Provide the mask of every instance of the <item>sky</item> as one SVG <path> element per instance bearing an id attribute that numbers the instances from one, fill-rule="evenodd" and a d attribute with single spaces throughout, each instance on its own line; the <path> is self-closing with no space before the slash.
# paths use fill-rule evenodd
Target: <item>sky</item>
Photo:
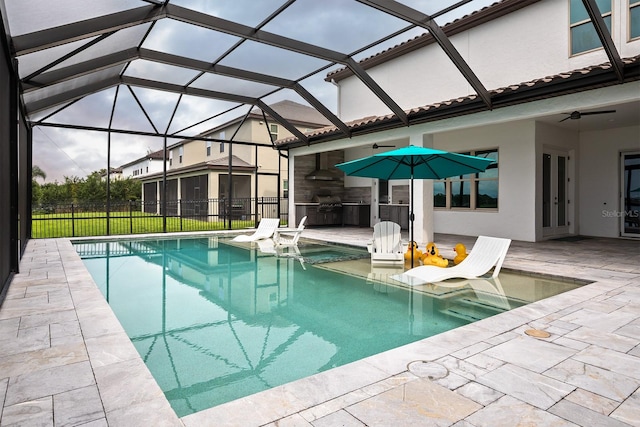
<path id="1" fill-rule="evenodd" d="M 115 99 L 115 107 L 111 124 L 113 128 L 149 132 L 172 133 L 238 105 L 232 102 L 212 100 L 193 96 L 184 96 L 156 90 L 122 87 L 104 90 L 86 97 L 59 111 L 55 109 L 34 114 L 32 120 L 45 119 L 49 122 L 108 128 Z M 386 35 L 406 27 L 407 23 L 352 0 L 298 0 L 276 18 L 265 25 L 263 30 L 343 53 L 351 53 Z M 39 166 L 47 175 L 45 182 L 63 182 L 66 177 L 85 177 L 91 173 L 107 167 L 107 155 L 109 151 L 111 167 L 117 167 L 163 148 L 163 138 L 137 136 L 100 132 L 37 126 L 33 132 L 33 164 Z M 160 19 L 155 25 L 141 47 L 211 62 L 219 58 L 240 40 L 236 37 L 187 24 L 171 19 Z M 221 60 L 220 64 L 290 79 L 298 79 L 330 64 L 323 60 L 248 41 Z M 172 0 L 171 3 L 251 26 L 257 25 L 283 4 L 285 0 Z M 62 25 L 76 19 L 87 19 L 99 14 L 148 4 L 141 0 L 112 0 L 106 3 L 98 0 L 90 0 L 96 7 L 83 7 L 76 15 L 64 12 L 58 3 L 49 5 L 50 10 L 41 10 L 34 23 L 13 18 L 30 11 L 25 1 L 25 11 L 8 9 L 10 32 L 17 35 L 40 29 L 44 18 L 48 25 Z M 194 71 L 138 59 L 124 72 L 127 76 L 152 79 L 183 85 L 199 76 Z M 137 46 L 151 24 L 145 24 L 122 30 L 58 66 L 62 67 L 124 47 Z M 193 82 L 192 87 L 236 93 L 252 97 L 264 96 L 277 88 L 271 86 L 232 79 L 208 73 Z M 327 73 L 342 66 L 331 66 L 301 81 L 301 85 L 336 114 L 338 91 L 334 85 L 325 81 Z M 26 76 L 51 60 L 84 44 L 87 40 L 19 57 L 20 76 Z M 228 120 L 243 115 L 250 108 L 245 106 L 180 133 L 184 135 L 196 135 Z M 362 52 L 355 56 L 358 61 L 427 31 L 418 27 L 402 34 L 384 44 Z M 401 0 L 404 4 L 428 14 L 457 2 L 453 0 Z M 475 0 L 436 20 L 440 25 L 490 4 L 496 0 Z M 298 94 L 291 90 L 283 90 L 263 98 L 268 105 L 287 98 L 306 105 Z M 100 71 L 105 76 L 120 73 L 121 67 Z M 169 139 L 168 144 L 176 143 L 180 139 Z M 70 4 L 75 0 L 64 0 L 62 4 Z M 143 113 L 139 103 L 143 106 L 149 117 Z"/>

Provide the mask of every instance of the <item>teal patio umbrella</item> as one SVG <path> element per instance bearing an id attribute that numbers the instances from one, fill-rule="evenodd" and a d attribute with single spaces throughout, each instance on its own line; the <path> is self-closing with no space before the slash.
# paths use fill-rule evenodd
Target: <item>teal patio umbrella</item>
<path id="1" fill-rule="evenodd" d="M 435 149 L 409 145 L 409 146 L 377 154 L 363 158 L 334 165 L 350 176 L 368 177 L 387 180 L 400 179 L 410 179 L 410 241 L 413 241 L 414 229 L 414 218 L 413 205 L 414 201 L 413 188 L 414 179 L 441 179 L 473 173 L 483 172 L 494 160 L 479 157 L 449 152 Z M 411 263 L 413 267 L 413 250 Z"/>

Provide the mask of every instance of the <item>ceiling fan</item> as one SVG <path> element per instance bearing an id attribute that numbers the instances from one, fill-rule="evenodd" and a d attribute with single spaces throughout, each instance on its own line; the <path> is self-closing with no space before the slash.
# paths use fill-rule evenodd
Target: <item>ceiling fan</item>
<path id="1" fill-rule="evenodd" d="M 375 142 L 372 146 L 373 149 L 386 148 L 395 148 L 395 145 L 380 145 L 376 143 Z"/>
<path id="2" fill-rule="evenodd" d="M 574 111 L 570 113 L 562 113 L 569 115 L 566 117 L 558 122 L 562 122 L 569 119 L 573 120 L 577 120 L 581 118 L 583 116 L 590 115 L 605 114 L 614 113 L 617 111 L 615 110 L 604 110 L 600 111 L 584 112 Z"/>

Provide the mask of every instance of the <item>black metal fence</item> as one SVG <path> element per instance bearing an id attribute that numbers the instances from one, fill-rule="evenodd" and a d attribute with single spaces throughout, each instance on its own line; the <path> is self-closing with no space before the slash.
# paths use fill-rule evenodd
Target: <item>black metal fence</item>
<path id="1" fill-rule="evenodd" d="M 222 199 L 166 201 L 166 215 L 163 215 L 163 206 L 161 202 L 145 202 L 137 201 L 111 202 L 108 207 L 106 202 L 46 205 L 34 207 L 32 213 L 32 238 L 78 237 L 169 232 L 226 230 L 247 228 L 256 226 L 262 218 L 280 218 L 282 224 L 288 224 L 288 198 L 262 197 L 258 198 L 241 198 L 229 200 Z"/>

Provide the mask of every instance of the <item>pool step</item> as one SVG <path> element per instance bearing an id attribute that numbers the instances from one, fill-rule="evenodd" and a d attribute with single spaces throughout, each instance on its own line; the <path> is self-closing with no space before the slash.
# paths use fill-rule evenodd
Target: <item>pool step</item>
<path id="1" fill-rule="evenodd" d="M 473 322 L 501 313 L 508 311 L 508 309 L 495 306 L 479 300 L 467 298 L 461 298 L 456 300 L 453 304 L 446 309 L 441 311 L 444 314 L 460 318 L 468 321 Z"/>

